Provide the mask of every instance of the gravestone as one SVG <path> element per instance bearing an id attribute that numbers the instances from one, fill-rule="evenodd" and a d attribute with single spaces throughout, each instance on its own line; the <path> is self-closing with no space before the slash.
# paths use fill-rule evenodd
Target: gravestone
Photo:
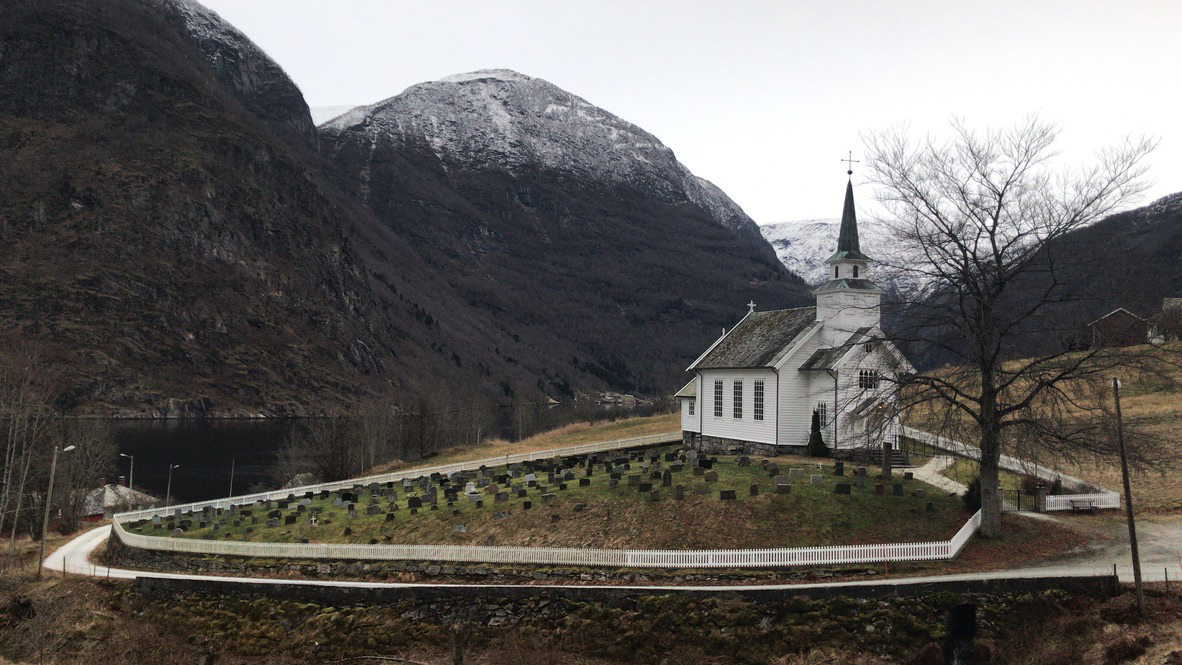
<path id="1" fill-rule="evenodd" d="M 422 507 L 422 501 L 420 497 L 412 496 L 407 498 L 407 502 L 408 508 L 415 509 Z"/>
<path id="2" fill-rule="evenodd" d="M 820 486 L 824 480 L 824 476 L 815 474 L 811 476 L 811 484 Z"/>
<path id="3" fill-rule="evenodd" d="M 835 494 L 843 494 L 850 495 L 852 486 L 848 483 L 836 483 L 833 492 Z"/>
<path id="4" fill-rule="evenodd" d="M 637 487 L 637 491 L 640 493 L 651 492 L 653 487 L 651 483 L 645 483 L 640 483 Z"/>
<path id="5" fill-rule="evenodd" d="M 904 496 L 904 491 L 902 483 L 894 483 L 892 486 L 892 496 Z"/>
<path id="6" fill-rule="evenodd" d="M 804 477 L 804 470 L 799 468 L 790 468 L 788 476 L 791 479 L 799 479 Z"/>
<path id="7" fill-rule="evenodd" d="M 373 505 L 369 505 L 366 509 L 366 515 L 374 515 L 381 514 L 384 512 L 380 506 L 375 504 Z"/>
<path id="8" fill-rule="evenodd" d="M 573 506 L 573 511 L 576 512 L 582 512 L 585 508 L 585 504 L 581 503 L 575 503 Z"/>
<path id="9" fill-rule="evenodd" d="M 737 500 L 736 491 L 732 489 L 727 490 L 720 490 L 720 500 Z"/>
<path id="10" fill-rule="evenodd" d="M 924 490 L 922 489 L 917 489 L 913 491 L 913 496 L 916 498 L 923 498 L 924 496 Z"/>
<path id="11" fill-rule="evenodd" d="M 566 490 L 568 486 L 565 482 L 563 482 L 558 484 L 558 490 L 562 491 Z"/>
<path id="12" fill-rule="evenodd" d="M 698 466 L 694 466 L 692 472 L 694 476 L 704 476 L 705 471 L 702 467 Z"/>
<path id="13" fill-rule="evenodd" d="M 453 532 L 461 533 L 465 533 L 467 530 L 467 526 L 462 524 L 453 524 Z"/>
<path id="14" fill-rule="evenodd" d="M 844 462 L 839 460 L 834 462 L 834 475 L 839 476 L 844 476 Z"/>
<path id="15" fill-rule="evenodd" d="M 866 477 L 864 476 L 855 476 L 855 483 L 858 488 L 865 488 Z"/>
<path id="16" fill-rule="evenodd" d="M 335 507 L 340 507 L 343 505 L 343 501 L 339 496 L 333 499 L 332 505 Z"/>
<path id="17" fill-rule="evenodd" d="M 751 484 L 749 487 L 749 496 L 753 497 L 758 496 L 759 492 L 759 486 L 756 484 Z"/>
<path id="18" fill-rule="evenodd" d="M 551 523 L 561 521 L 561 516 L 557 514 L 551 514 Z"/>
<path id="19" fill-rule="evenodd" d="M 913 472 L 909 471 L 905 472 L 904 473 L 904 480 L 912 480 L 914 477 Z"/>
<path id="20" fill-rule="evenodd" d="M 614 488 L 618 487 L 619 483 L 619 479 L 614 477 L 609 479 L 609 488 Z"/>
<path id="21" fill-rule="evenodd" d="M 579 487 L 586 487 L 590 486 L 591 482 L 590 478 L 583 477 L 579 479 Z"/>
<path id="22" fill-rule="evenodd" d="M 396 517 L 395 513 L 386 513 L 385 520 L 386 522 L 390 522 L 395 521 Z"/>
<path id="23" fill-rule="evenodd" d="M 718 472 L 714 470 L 709 470 L 704 475 L 704 480 L 709 483 L 713 483 L 718 481 Z"/>
<path id="24" fill-rule="evenodd" d="M 557 494 L 549 493 L 547 494 L 543 494 L 541 497 L 544 503 L 551 503 L 557 498 Z"/>
<path id="25" fill-rule="evenodd" d="M 875 488 L 875 495 L 884 495 L 885 487 L 883 483 L 876 483 Z"/>
<path id="26" fill-rule="evenodd" d="M 628 486 L 639 486 L 641 479 L 641 475 L 637 474 L 630 474 L 628 477 Z"/>
<path id="27" fill-rule="evenodd" d="M 672 475 L 671 471 L 667 470 L 662 474 L 662 487 L 668 487 L 672 486 Z"/>
<path id="28" fill-rule="evenodd" d="M 693 488 L 693 493 L 696 495 L 705 495 L 709 493 L 709 485 L 705 483 L 696 483 Z"/>
<path id="29" fill-rule="evenodd" d="M 498 520 L 502 520 L 508 517 L 509 512 L 503 511 L 499 511 L 501 512 L 494 513 L 493 518 Z"/>
<path id="30" fill-rule="evenodd" d="M 495 496 L 495 503 L 502 503 L 508 501 L 509 497 L 508 492 L 498 492 Z"/>
<path id="31" fill-rule="evenodd" d="M 745 468 L 751 466 L 751 461 L 748 456 L 744 455 L 739 458 L 738 464 L 740 468 Z"/>
<path id="32" fill-rule="evenodd" d="M 925 511 L 928 512 L 935 512 L 934 502 L 928 501 L 925 506 Z"/>
<path id="33" fill-rule="evenodd" d="M 682 485 L 675 486 L 675 491 L 674 498 L 679 501 L 684 499 L 685 495 L 685 487 Z"/>
<path id="34" fill-rule="evenodd" d="M 660 498 L 660 490 L 651 490 L 648 494 L 648 502 L 658 502 Z"/>
<path id="35" fill-rule="evenodd" d="M 674 463 L 669 465 L 669 470 L 674 473 L 678 473 L 684 470 L 684 466 L 680 463 Z"/>
<path id="36" fill-rule="evenodd" d="M 765 469 L 769 477 L 773 477 L 777 475 L 780 475 L 780 471 L 777 465 L 773 463 L 768 465 Z"/>
<path id="37" fill-rule="evenodd" d="M 792 487 L 790 483 L 784 482 L 786 483 L 777 483 L 775 486 L 775 494 L 790 494 Z"/>
<path id="38" fill-rule="evenodd" d="M 278 518 L 271 518 L 267 520 L 266 525 L 268 527 L 274 527 L 278 526 L 279 522 Z"/>
<path id="39" fill-rule="evenodd" d="M 532 502 L 530 501 L 524 501 L 523 504 L 523 509 L 526 510 L 530 510 L 532 507 Z"/>
<path id="40" fill-rule="evenodd" d="M 352 531 L 351 527 L 346 527 L 343 532 L 343 535 L 347 537 L 352 535 Z"/>

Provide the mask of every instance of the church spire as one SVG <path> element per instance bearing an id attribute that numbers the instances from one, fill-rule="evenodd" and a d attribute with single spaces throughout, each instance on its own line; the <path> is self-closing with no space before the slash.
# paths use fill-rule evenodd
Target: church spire
<path id="1" fill-rule="evenodd" d="M 826 261 L 830 263 L 842 260 L 870 261 L 869 257 L 861 253 L 859 243 L 856 214 L 852 184 L 852 164 L 857 162 L 852 159 L 852 154 L 845 160 L 849 165 L 847 171 L 848 179 L 836 253 Z"/>

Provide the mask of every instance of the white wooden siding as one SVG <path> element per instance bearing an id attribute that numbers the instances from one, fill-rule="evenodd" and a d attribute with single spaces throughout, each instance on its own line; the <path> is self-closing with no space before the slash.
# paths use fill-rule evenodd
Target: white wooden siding
<path id="1" fill-rule="evenodd" d="M 703 370 L 699 393 L 700 398 L 704 397 L 709 408 L 701 414 L 701 433 L 705 436 L 713 436 L 760 443 L 776 444 L 776 423 L 777 385 L 775 372 L 770 369 L 746 369 L 742 370 Z M 756 379 L 764 379 L 764 419 L 760 421 L 754 420 L 754 383 Z M 722 417 L 714 417 L 714 382 L 717 378 L 723 380 L 723 404 Z M 734 380 L 743 380 L 742 407 L 742 419 L 734 419 Z M 702 386 L 707 390 L 704 394 L 701 390 Z"/>
<path id="2" fill-rule="evenodd" d="M 812 410 L 817 402 L 813 395 L 813 385 L 827 382 L 832 386 L 831 378 L 823 371 L 803 372 L 798 369 L 816 350 L 825 346 L 823 334 L 815 334 L 804 343 L 782 366 L 780 373 L 780 390 L 778 403 L 780 412 L 779 429 L 779 444 L 804 446 L 807 442 L 810 431 Z"/>
<path id="3" fill-rule="evenodd" d="M 699 423 L 697 411 L 700 405 L 694 402 L 698 398 L 681 398 L 681 427 L 682 431 L 699 432 L 698 421 Z M 694 414 L 690 412 L 690 403 L 695 403 Z"/>

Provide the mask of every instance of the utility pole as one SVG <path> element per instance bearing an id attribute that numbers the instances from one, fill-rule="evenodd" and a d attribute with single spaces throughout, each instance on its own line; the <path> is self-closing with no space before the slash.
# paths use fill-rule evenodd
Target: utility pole
<path id="1" fill-rule="evenodd" d="M 168 479 L 166 493 L 166 507 L 170 506 L 171 490 L 171 483 L 172 473 L 174 469 L 179 468 L 180 464 L 170 464 L 168 475 Z"/>
<path id="2" fill-rule="evenodd" d="M 1130 540 L 1137 606 L 1139 614 L 1144 614 L 1144 599 L 1138 545 L 1135 526 L 1134 512 L 1128 466 L 1123 434 L 1123 423 L 1120 402 L 1120 380 L 1113 377 L 1113 388 L 1115 407 L 1116 425 L 1126 509 Z"/>
<path id="3" fill-rule="evenodd" d="M 59 452 L 68 452 L 74 449 L 75 445 L 71 445 L 63 449 L 59 449 L 55 443 L 51 464 L 51 467 L 45 505 L 41 534 L 40 551 L 38 560 L 37 579 L 41 579 L 43 565 L 45 554 L 45 543 L 47 536 L 49 517 L 51 507 L 53 487 L 55 478 L 57 460 Z M 63 563 L 63 574 L 65 571 L 65 567 Z"/>

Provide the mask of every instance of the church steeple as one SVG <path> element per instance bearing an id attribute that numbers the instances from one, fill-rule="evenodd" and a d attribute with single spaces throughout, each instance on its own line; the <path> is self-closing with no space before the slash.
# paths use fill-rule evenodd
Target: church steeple
<path id="1" fill-rule="evenodd" d="M 869 277 L 868 270 L 871 259 L 861 252 L 858 233 L 852 182 L 852 169 L 846 173 L 851 176 L 845 191 L 844 206 L 836 251 L 827 261 L 831 271 L 830 279 L 815 289 L 818 320 L 828 321 L 833 329 L 850 331 L 865 327 L 877 327 L 879 320 L 878 308 L 882 291 Z"/>
<path id="2" fill-rule="evenodd" d="M 844 259 L 866 261 L 870 261 L 869 257 L 862 254 L 860 250 L 852 183 L 852 170 L 846 172 L 851 178 L 847 183 L 844 204 L 836 253 L 828 259 L 829 263 Z"/>

